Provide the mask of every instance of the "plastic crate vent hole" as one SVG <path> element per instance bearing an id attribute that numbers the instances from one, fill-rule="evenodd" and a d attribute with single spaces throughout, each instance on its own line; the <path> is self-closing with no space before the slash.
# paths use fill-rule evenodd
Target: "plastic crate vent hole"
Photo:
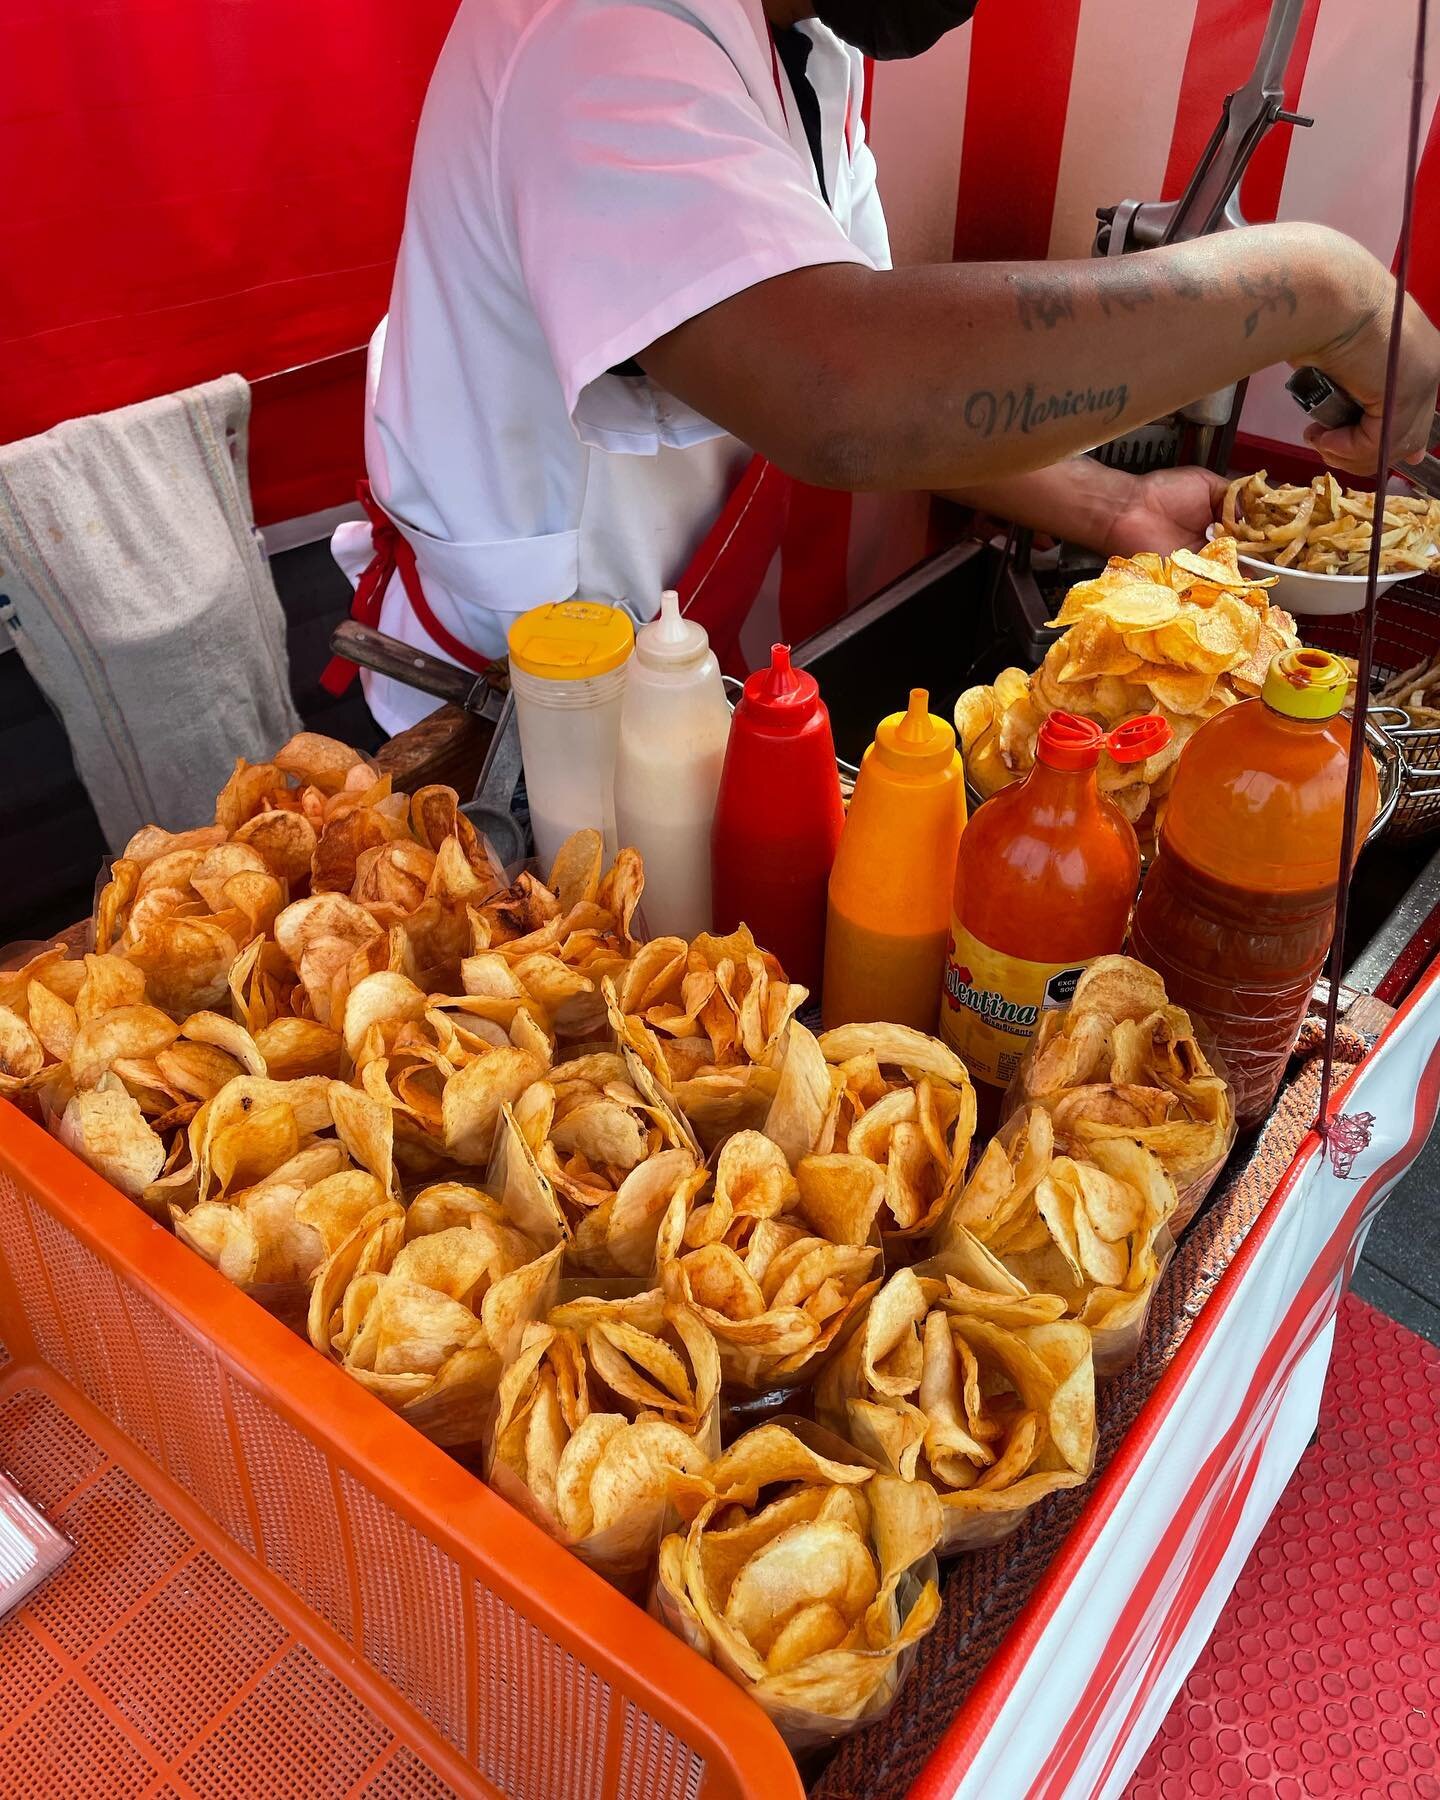
<path id="1" fill-rule="evenodd" d="M 408 1747 L 401 1745 L 364 1787 L 365 1800 L 458 1800 L 455 1790 L 416 1756 Z"/>
<path id="2" fill-rule="evenodd" d="M 328 1462 L 321 1451 L 250 1390 L 231 1380 L 229 1392 L 243 1451 L 244 1468 L 259 1521 L 265 1564 L 345 1640 L 352 1638 L 352 1602 Z"/>
<path id="3" fill-rule="evenodd" d="M 22 1613 L 14 1613 L 0 1623 L 0 1767 L 8 1753 L 4 1747 L 5 1735 L 19 1716 L 36 1701 L 61 1673 L 61 1666 L 25 1623 Z"/>
<path id="4" fill-rule="evenodd" d="M 600 1800 L 612 1693 L 600 1676 L 490 1590 L 476 1584 L 475 1618 L 478 1641 L 478 1714 L 476 1762 L 482 1773 L 513 1800 L 546 1800 L 561 1794 L 568 1800 Z"/>
<path id="5" fill-rule="evenodd" d="M 626 1699 L 623 1714 L 623 1740 L 619 1800 L 697 1800 L 704 1772 L 704 1761 L 653 1716 Z"/>
<path id="6" fill-rule="evenodd" d="M 216 1357 L 187 1333 L 169 1322 L 147 1297 L 126 1286 L 131 1323 L 141 1359 L 164 1383 L 165 1401 L 160 1410 L 165 1466 L 170 1475 L 236 1543 L 253 1555 L 255 1545 L 225 1414 Z"/>
<path id="7" fill-rule="evenodd" d="M 84 1429 L 37 1389 L 20 1388 L 0 1402 L 0 1463 L 30 1502 L 52 1517 L 61 1503 L 107 1461 L 105 1454 Z"/>
<path id="8" fill-rule="evenodd" d="M 31 1600 L 29 1613 L 72 1655 L 81 1656 L 172 1569 L 193 1542 L 182 1526 L 161 1508 L 119 1467 L 111 1467 L 57 1516 L 56 1523 L 76 1543 L 76 1550 L 58 1572 Z"/>
<path id="9" fill-rule="evenodd" d="M 351 1527 L 363 1614 L 363 1656 L 463 1755 L 468 1754 L 467 1697 L 463 1654 L 465 1630 L 460 1567 L 432 1541 L 400 1518 L 386 1503 L 342 1469 L 339 1480 Z"/>
<path id="10" fill-rule="evenodd" d="M 134 1361 L 133 1341 L 128 1339 L 114 1273 L 97 1261 L 72 1233 L 44 1211 L 35 1215 L 36 1238 L 58 1311 L 67 1328 L 75 1358 L 74 1379 L 96 1407 L 142 1445 L 153 1444 L 153 1418 L 145 1429 L 123 1406 L 116 1382 L 117 1364 Z"/>
<path id="11" fill-rule="evenodd" d="M 0 1793 L 7 1800 L 134 1800 L 158 1772 L 82 1690 L 67 1682 L 5 1742 Z"/>

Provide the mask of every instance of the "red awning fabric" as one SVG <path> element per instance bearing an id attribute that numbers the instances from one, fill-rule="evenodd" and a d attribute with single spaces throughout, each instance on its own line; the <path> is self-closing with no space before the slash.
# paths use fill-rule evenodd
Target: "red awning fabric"
<path id="1" fill-rule="evenodd" d="M 404 200 L 412 139 L 430 70 L 455 8 L 449 0 L 43 0 L 7 0 L 0 10 L 0 168 L 0 440 L 36 433 L 67 417 L 121 405 L 232 370 L 254 379 L 364 344 L 386 307 Z M 257 395 L 252 467 L 261 522 L 331 506 L 352 493 L 360 467 L 361 355 L 287 377 Z"/>

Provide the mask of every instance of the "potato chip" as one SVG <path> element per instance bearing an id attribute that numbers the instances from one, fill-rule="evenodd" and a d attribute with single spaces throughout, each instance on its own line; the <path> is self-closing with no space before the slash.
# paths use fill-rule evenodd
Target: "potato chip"
<path id="1" fill-rule="evenodd" d="M 370 780 L 375 773 L 358 751 L 332 738 L 306 731 L 296 734 L 274 754 L 274 767 L 327 794 L 333 794 L 346 787 L 348 779 L 355 770 L 366 771 Z"/>
<path id="2" fill-rule="evenodd" d="M 796 1169 L 800 1214 L 815 1231 L 835 1244 L 868 1244 L 885 1194 L 885 1172 L 866 1157 L 847 1154 L 803 1157 Z"/>
<path id="3" fill-rule="evenodd" d="M 792 1167 L 816 1148 L 833 1094 L 828 1063 L 819 1043 L 805 1027 L 792 1020 L 787 1026 L 779 1056 L 779 1081 L 765 1119 L 764 1134 L 779 1146 Z"/>
<path id="4" fill-rule="evenodd" d="M 525 1090 L 544 1073 L 544 1065 L 534 1054 L 513 1048 L 491 1050 L 468 1064 L 445 1083 L 442 1107 L 443 1134 L 446 1150 L 460 1162 L 484 1164 L 490 1155 L 503 1104 L 515 1102 Z"/>
<path id="5" fill-rule="evenodd" d="M 963 753 L 967 755 L 982 736 L 995 721 L 995 691 L 987 686 L 976 686 L 964 691 L 956 701 L 953 715 L 956 733 Z"/>
<path id="6" fill-rule="evenodd" d="M 913 1076 L 931 1075 L 959 1087 L 968 1086 L 969 1076 L 961 1059 L 939 1040 L 906 1026 L 895 1024 L 861 1024 L 842 1026 L 822 1034 L 818 1042 L 827 1062 L 834 1065 L 868 1053 L 874 1054 L 881 1063 L 894 1064 Z"/>
<path id="7" fill-rule="evenodd" d="M 139 1106 L 115 1076 L 106 1074 L 88 1090 L 76 1092 L 66 1106 L 57 1128 L 57 1138 L 106 1180 L 134 1199 L 159 1177 L 166 1160 L 165 1144 L 145 1120 Z"/>

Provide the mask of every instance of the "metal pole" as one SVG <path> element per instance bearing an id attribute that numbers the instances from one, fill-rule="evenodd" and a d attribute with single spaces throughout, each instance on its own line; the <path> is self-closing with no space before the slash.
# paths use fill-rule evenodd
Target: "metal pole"
<path id="1" fill-rule="evenodd" d="M 1357 674 L 1346 789 L 1334 934 L 1328 963 L 1329 985 L 1325 1017 L 1325 1037 L 1317 1127 L 1328 1136 L 1328 1118 L 1349 897 L 1357 837 L 1362 760 L 1366 755 L 1365 726 L 1371 679 L 1378 598 L 1377 589 L 1385 498 L 1387 494 L 1406 287 L 1413 231 L 1414 198 L 1423 116 L 1428 0 L 1417 0 L 1405 185 L 1379 440 L 1378 468 L 1367 574 L 1366 599 Z"/>

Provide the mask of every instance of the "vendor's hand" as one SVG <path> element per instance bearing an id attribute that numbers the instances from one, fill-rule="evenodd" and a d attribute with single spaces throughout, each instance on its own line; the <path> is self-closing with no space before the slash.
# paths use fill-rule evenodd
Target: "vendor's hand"
<path id="1" fill-rule="evenodd" d="M 1207 528 L 1216 517 L 1227 486 L 1224 478 L 1200 466 L 1160 470 L 1130 479 L 1127 493 L 1123 493 L 1100 548 L 1108 555 L 1131 555 L 1143 551 L 1167 554 L 1180 547 L 1197 548 L 1204 544 Z"/>
<path id="2" fill-rule="evenodd" d="M 1354 426 L 1328 430 L 1313 424 L 1304 433 L 1307 443 L 1330 465 L 1350 473 L 1371 474 L 1376 471 L 1394 286 L 1389 274 L 1357 244 L 1332 233 L 1342 251 L 1333 258 L 1333 277 L 1340 291 L 1340 317 L 1346 321 L 1336 337 L 1306 358 L 1345 390 L 1363 407 L 1365 416 Z M 1393 463 L 1418 462 L 1425 453 L 1433 422 L 1440 379 L 1440 334 L 1413 300 L 1407 297 L 1402 327 L 1401 352 L 1391 454 Z"/>

